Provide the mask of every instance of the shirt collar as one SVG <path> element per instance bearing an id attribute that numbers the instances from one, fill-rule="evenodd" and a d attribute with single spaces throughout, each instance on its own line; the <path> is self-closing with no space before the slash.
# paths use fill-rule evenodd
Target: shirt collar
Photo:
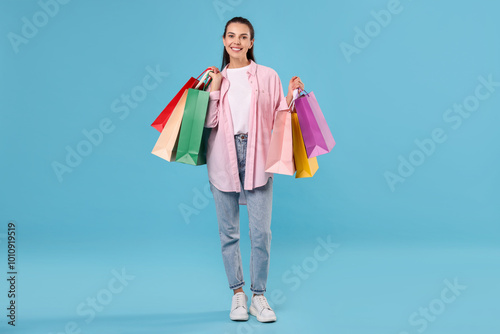
<path id="1" fill-rule="evenodd" d="M 257 69 L 257 65 L 254 61 L 250 59 L 250 64 L 247 70 L 247 74 L 248 73 L 251 75 L 255 75 Z M 229 64 L 227 64 L 224 68 L 222 72 L 221 73 L 223 77 L 227 78 L 227 69 Z"/>

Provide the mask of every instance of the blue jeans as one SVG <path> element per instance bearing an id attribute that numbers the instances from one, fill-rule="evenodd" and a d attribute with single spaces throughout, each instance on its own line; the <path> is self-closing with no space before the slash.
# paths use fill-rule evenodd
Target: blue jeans
<path id="1" fill-rule="evenodd" d="M 241 191 L 245 191 L 249 221 L 249 232 L 251 244 L 250 270 L 251 284 L 250 290 L 256 294 L 263 294 L 266 290 L 266 286 L 269 269 L 270 257 L 270 249 L 272 234 L 270 230 L 272 209 L 272 189 L 273 179 L 270 177 L 266 185 L 250 190 L 244 190 L 247 138 L 246 134 L 237 134 L 235 140 L 240 180 L 241 184 Z M 239 242 L 240 237 L 239 214 L 239 192 L 224 192 L 217 189 L 211 182 L 210 186 L 214 199 L 218 221 L 223 261 L 230 289 L 236 289 L 245 285 L 243 273 Z"/>

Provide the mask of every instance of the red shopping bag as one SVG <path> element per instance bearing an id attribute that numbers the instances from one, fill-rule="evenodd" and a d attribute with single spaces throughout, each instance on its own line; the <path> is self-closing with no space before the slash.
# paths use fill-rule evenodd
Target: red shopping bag
<path id="1" fill-rule="evenodd" d="M 181 89 L 169 103 L 154 121 L 151 125 L 160 132 L 162 131 L 175 108 L 181 98 L 186 90 L 190 88 L 194 88 L 199 82 L 199 78 L 210 68 L 205 69 L 196 79 L 191 77 Z"/>

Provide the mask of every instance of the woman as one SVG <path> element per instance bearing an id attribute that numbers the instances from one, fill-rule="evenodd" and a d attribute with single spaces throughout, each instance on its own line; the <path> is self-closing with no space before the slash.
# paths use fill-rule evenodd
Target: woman
<path id="1" fill-rule="evenodd" d="M 277 111 L 287 109 L 293 97 L 293 90 L 305 87 L 299 77 L 295 76 L 290 80 L 287 97 L 284 97 L 280 78 L 272 68 L 256 64 L 253 51 L 254 41 L 254 29 L 249 21 L 241 17 L 235 17 L 226 23 L 223 39 L 224 48 L 223 53 L 222 71 L 212 65 L 209 103 L 205 127 L 212 128 L 207 147 L 207 166 L 210 185 L 214 198 L 219 228 L 223 260 L 230 288 L 233 292 L 230 320 L 248 320 L 247 304 L 248 298 L 243 291 L 244 282 L 239 243 L 239 204 L 246 204 L 249 216 L 249 231 L 251 243 L 250 271 L 252 296 L 250 310 L 250 314 L 256 316 L 258 321 L 265 322 L 277 321 L 275 313 L 268 304 L 265 295 L 270 259 L 272 195 L 273 174 L 265 172 L 265 164 L 275 118 Z"/>

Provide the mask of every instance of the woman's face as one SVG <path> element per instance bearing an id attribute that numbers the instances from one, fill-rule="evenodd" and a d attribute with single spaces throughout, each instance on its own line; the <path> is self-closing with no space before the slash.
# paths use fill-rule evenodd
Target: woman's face
<path id="1" fill-rule="evenodd" d="M 250 30 L 248 26 L 244 24 L 240 23 L 230 23 L 227 28 L 226 34 L 223 40 L 224 46 L 230 57 L 242 60 L 247 60 L 247 52 L 253 45 L 254 40 L 250 40 Z"/>

